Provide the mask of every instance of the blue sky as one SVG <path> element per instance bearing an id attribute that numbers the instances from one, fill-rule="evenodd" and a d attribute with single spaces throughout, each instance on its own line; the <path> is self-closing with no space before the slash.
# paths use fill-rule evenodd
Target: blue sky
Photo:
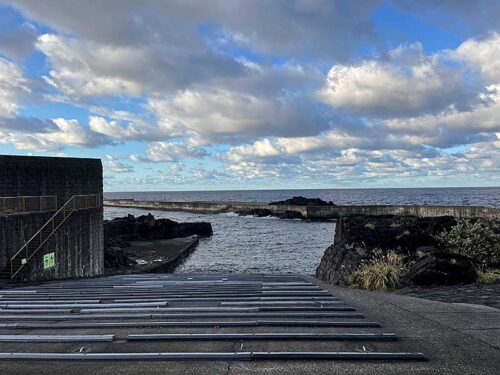
<path id="1" fill-rule="evenodd" d="M 465 186 L 500 186 L 500 150 L 500 3 L 495 1 L 327 1 L 319 0 L 285 1 L 96 1 L 0 1 L 0 154 L 94 157 L 103 159 L 106 191 L 380 187 Z"/>

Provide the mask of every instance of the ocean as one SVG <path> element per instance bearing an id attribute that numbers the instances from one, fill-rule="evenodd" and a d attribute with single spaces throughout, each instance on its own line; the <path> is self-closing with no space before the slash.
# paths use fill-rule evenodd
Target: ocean
<path id="1" fill-rule="evenodd" d="M 298 220 L 285 220 L 274 218 L 260 218 L 248 216 L 239 216 L 233 213 L 213 214 L 198 214 L 179 212 L 151 211 L 155 217 L 187 222 L 192 221 L 209 221 L 212 225 L 215 234 L 209 239 L 202 239 L 197 249 L 177 268 L 176 272 L 197 272 L 284 273 L 313 274 L 326 248 L 334 242 L 335 222 L 310 222 Z M 301 195 L 308 197 L 316 197 L 339 204 L 418 204 L 441 205 L 478 205 L 494 207 L 500 207 L 500 188 L 423 188 L 421 189 L 345 189 L 289 190 L 217 191 L 178 192 L 149 192 L 105 193 L 105 198 L 133 198 L 143 200 L 189 201 L 222 201 L 269 202 Z M 137 216 L 147 214 L 148 210 L 127 208 L 105 207 L 105 220 L 130 214 Z"/>

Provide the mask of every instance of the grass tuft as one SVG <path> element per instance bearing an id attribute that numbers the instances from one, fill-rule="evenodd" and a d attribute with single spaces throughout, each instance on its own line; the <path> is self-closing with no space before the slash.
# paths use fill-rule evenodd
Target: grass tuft
<path id="1" fill-rule="evenodd" d="M 391 289 L 395 289 L 400 287 L 399 277 L 405 268 L 401 257 L 392 250 L 385 254 L 378 250 L 370 261 L 366 262 L 357 270 L 350 274 L 349 284 L 351 287 L 356 288 L 381 291 Z"/>
<path id="2" fill-rule="evenodd" d="M 477 282 L 483 284 L 490 284 L 495 283 L 498 278 L 500 278 L 500 269 L 497 269 L 493 270 L 487 270 L 478 273 Z"/>

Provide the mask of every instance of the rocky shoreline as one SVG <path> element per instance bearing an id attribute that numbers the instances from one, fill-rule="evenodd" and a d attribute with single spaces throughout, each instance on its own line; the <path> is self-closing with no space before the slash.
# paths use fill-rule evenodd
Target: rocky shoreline
<path id="1" fill-rule="evenodd" d="M 136 217 L 130 215 L 104 222 L 104 255 L 105 269 L 114 271 L 140 268 L 142 272 L 148 272 L 155 269 L 172 271 L 172 265 L 167 263 L 172 262 L 183 254 L 184 258 L 197 245 L 199 237 L 208 237 L 213 234 L 212 225 L 207 222 L 179 223 L 168 219 L 155 219 L 153 215 L 149 214 Z M 138 264 L 137 258 L 148 264 Z M 171 240 L 185 238 L 185 242 Z"/>

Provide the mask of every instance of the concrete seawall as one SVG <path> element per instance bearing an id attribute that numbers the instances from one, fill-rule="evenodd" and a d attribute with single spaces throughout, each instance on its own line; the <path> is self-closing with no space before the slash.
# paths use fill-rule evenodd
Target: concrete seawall
<path id="1" fill-rule="evenodd" d="M 336 219 L 342 216 L 353 214 L 376 215 L 394 215 L 428 217 L 443 216 L 453 216 L 459 218 L 469 218 L 478 217 L 488 219 L 500 219 L 500 208 L 473 206 L 439 206 L 417 205 L 359 205 L 337 206 L 306 206 L 284 205 L 271 205 L 264 203 L 226 202 L 178 202 L 156 201 L 141 201 L 130 199 L 114 199 L 104 201 L 105 206 L 138 208 L 171 211 L 182 211 L 198 213 L 216 213 L 246 211 L 257 209 L 266 209 L 275 214 L 281 214 L 287 211 L 300 212 L 304 218 L 315 220 Z"/>

